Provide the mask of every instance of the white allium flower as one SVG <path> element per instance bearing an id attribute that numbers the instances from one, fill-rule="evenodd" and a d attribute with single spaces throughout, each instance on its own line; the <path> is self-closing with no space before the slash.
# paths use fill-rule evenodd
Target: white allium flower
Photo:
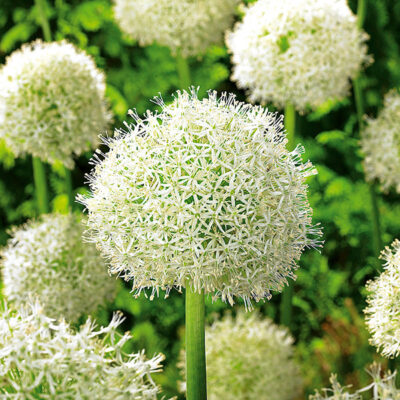
<path id="1" fill-rule="evenodd" d="M 240 312 L 234 320 L 229 314 L 206 329 L 207 388 L 207 392 L 209 400 L 234 399 L 283 400 L 292 400 L 298 398 L 302 391 L 302 380 L 299 367 L 293 358 L 294 349 L 293 340 L 287 328 L 275 325 L 269 318 L 262 317 L 255 312 L 245 314 Z M 185 377 L 185 353 L 182 352 L 179 364 L 182 376 Z M 185 384 L 180 388 L 185 390 Z"/>
<path id="2" fill-rule="evenodd" d="M 96 66 L 92 58 L 66 41 L 47 43 L 37 41 L 23 46 L 8 57 L 5 64 L 0 70 L 0 137 L 4 138 L 7 144 L 17 156 L 28 153 L 50 163 L 60 161 L 69 168 L 73 167 L 73 157 L 87 151 L 98 143 L 98 135 L 104 131 L 111 119 L 105 101 L 105 76 Z"/>
<path id="3" fill-rule="evenodd" d="M 349 387 L 343 387 L 338 383 L 336 375 L 331 376 L 330 381 L 333 388 L 326 389 L 322 389 L 322 393 L 316 392 L 316 394 L 309 397 L 310 400 L 361 400 L 365 397 L 362 396 L 363 393 L 370 393 L 373 397 L 367 397 L 376 400 L 400 400 L 400 391 L 396 386 L 396 380 L 397 370 L 393 373 L 389 372 L 382 373 L 381 364 L 373 363 L 367 371 L 372 378 L 372 383 L 363 388 L 358 390 L 353 393 L 348 392 Z"/>
<path id="4" fill-rule="evenodd" d="M 282 118 L 261 108 L 235 101 L 234 96 L 224 94 L 218 99 L 216 92 L 210 92 L 207 99 L 199 100 L 194 89 L 191 93 L 179 92 L 172 104 L 166 105 L 158 98 L 162 111 L 159 115 L 148 112 L 144 120 L 133 114 L 137 124 L 130 125 L 115 138 L 105 140 L 111 150 L 100 160 L 96 155 L 96 165 L 90 176 L 91 196 L 78 198 L 89 210 L 88 224 L 89 230 L 88 236 L 111 262 L 111 272 L 133 281 L 133 289 L 138 295 L 143 288 L 153 288 L 153 294 L 159 290 L 184 287 L 188 284 L 196 291 L 203 290 L 232 303 L 235 296 L 241 296 L 249 307 L 251 298 L 257 300 L 270 296 L 270 290 L 281 290 L 289 277 L 293 279 L 296 263 L 305 247 L 319 245 L 320 228 L 312 226 L 311 216 L 312 212 L 307 200 L 306 177 L 316 173 L 310 162 L 303 164 L 300 158 L 300 147 L 292 152 L 287 151 Z"/>
<path id="5" fill-rule="evenodd" d="M 358 393 L 350 393 L 348 390 L 349 386 L 345 387 L 341 386 L 337 380 L 337 376 L 333 373 L 330 378 L 331 388 L 323 388 L 321 394 L 318 390 L 314 395 L 309 396 L 309 400 L 362 400 L 362 396 Z"/>
<path id="6" fill-rule="evenodd" d="M 370 341 L 384 356 L 389 357 L 398 356 L 400 353 L 400 241 L 396 239 L 392 244 L 392 250 L 389 246 L 382 251 L 381 258 L 385 260 L 384 271 L 374 280 L 368 282 L 366 286 L 369 293 L 367 300 L 368 306 L 364 311 L 366 319 L 367 326 L 372 336 Z"/>
<path id="7" fill-rule="evenodd" d="M 232 56 L 233 70 L 232 79 L 237 82 L 239 87 L 247 89 L 251 101 L 264 103 L 271 102 L 282 108 L 288 103 L 293 104 L 297 110 L 302 111 L 319 106 L 327 100 L 346 96 L 349 89 L 349 81 L 356 77 L 363 64 L 369 60 L 365 43 L 367 36 L 358 29 L 356 18 L 348 7 L 346 0 L 259 0 L 246 8 L 244 17 L 226 37 L 227 44 Z"/>
<path id="8" fill-rule="evenodd" d="M 131 338 L 128 334 L 122 335 L 116 331 L 123 318 L 116 313 L 109 325 L 98 330 L 90 319 L 76 332 L 64 321 L 56 322 L 43 314 L 38 302 L 26 309 L 16 312 L 6 310 L 0 317 L 0 400 L 13 399 L 25 400 L 29 399 L 74 400 L 122 400 L 127 399 L 156 400 L 159 389 L 152 380 L 151 374 L 161 371 L 162 354 L 147 360 L 143 351 L 136 354 L 125 354 L 122 349 L 124 344 Z"/>
<path id="9" fill-rule="evenodd" d="M 183 57 L 202 55 L 212 44 L 218 44 L 222 42 L 224 32 L 231 27 L 238 0 L 116 0 L 114 9 L 115 17 L 122 30 L 130 36 L 138 41 L 140 45 L 145 46 L 155 42 L 159 44 L 170 48 L 173 54 L 180 53 Z"/>
<path id="10" fill-rule="evenodd" d="M 31 221 L 21 227 L 13 228 L 8 244 L 2 251 L 2 265 L 4 292 L 8 300 L 18 306 L 25 304 L 29 295 L 36 297 L 41 302 L 49 316 L 57 318 L 61 316 L 72 322 L 76 322 L 81 315 L 93 312 L 108 300 L 112 300 L 116 291 L 116 280 L 108 275 L 106 264 L 94 245 L 82 241 L 84 225 L 76 215 L 55 215 L 45 215 L 39 221 Z"/>
<path id="11" fill-rule="evenodd" d="M 361 138 L 361 143 L 362 149 L 365 155 L 364 165 L 366 176 L 369 181 L 373 181 L 377 179 L 381 182 L 383 190 L 387 191 L 390 187 L 394 187 L 399 194 L 400 192 L 400 94 L 398 90 L 392 90 L 385 96 L 384 103 L 384 107 L 376 119 L 368 119 L 366 127 L 362 133 Z"/>

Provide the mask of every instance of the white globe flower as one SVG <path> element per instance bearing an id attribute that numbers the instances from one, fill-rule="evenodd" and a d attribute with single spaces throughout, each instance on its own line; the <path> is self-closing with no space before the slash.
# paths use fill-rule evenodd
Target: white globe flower
<path id="1" fill-rule="evenodd" d="M 384 271 L 374 280 L 368 282 L 366 286 L 369 293 L 367 300 L 368 306 L 364 309 L 367 326 L 372 336 L 370 340 L 371 344 L 377 347 L 382 354 L 387 357 L 399 356 L 400 352 L 400 241 L 396 239 L 392 244 L 392 250 L 388 246 L 382 251 L 381 258 L 385 260 Z"/>
<path id="2" fill-rule="evenodd" d="M 145 46 L 155 42 L 159 44 L 170 48 L 173 54 L 180 53 L 183 57 L 202 55 L 211 45 L 221 43 L 223 39 L 223 34 L 232 24 L 236 6 L 240 0 L 115 0 L 115 17 L 120 26 L 122 31 L 138 41 L 140 45 Z"/>
<path id="3" fill-rule="evenodd" d="M 229 314 L 206 329 L 207 388 L 207 392 L 209 400 L 232 399 L 284 400 L 292 400 L 298 398 L 302 392 L 302 380 L 299 367 L 293 358 L 294 351 L 293 340 L 287 328 L 275 325 L 269 318 L 263 318 L 255 312 L 249 314 L 239 313 L 236 318 L 232 318 Z M 185 353 L 182 352 L 179 364 L 182 376 L 185 377 Z M 186 384 L 181 387 L 184 392 Z"/>
<path id="4" fill-rule="evenodd" d="M 108 326 L 97 329 L 90 319 L 76 332 L 64 321 L 58 322 L 45 316 L 37 303 L 26 309 L 16 312 L 6 310 L 0 318 L 0 399 L 103 400 L 121 400 L 128 399 L 156 400 L 159 389 L 152 380 L 151 374 L 161 371 L 162 354 L 147 360 L 143 351 L 137 354 L 124 354 L 123 347 L 130 338 L 127 334 L 121 335 L 116 331 L 123 318 L 116 314 Z"/>
<path id="5" fill-rule="evenodd" d="M 30 294 L 39 299 L 48 315 L 55 318 L 64 317 L 71 322 L 76 322 L 80 316 L 94 312 L 102 304 L 113 299 L 116 291 L 116 280 L 107 275 L 107 266 L 93 244 L 82 243 L 82 235 L 85 227 L 76 215 L 55 215 L 45 215 L 39 221 L 31 221 L 21 227 L 13 228 L 8 244 L 2 251 L 2 270 L 5 295 L 9 301 L 19 306 L 25 304 Z"/>
<path id="6" fill-rule="evenodd" d="M 400 192 L 400 94 L 398 90 L 392 90 L 385 96 L 384 103 L 384 107 L 376 119 L 368 119 L 366 127 L 362 133 L 361 138 L 361 143 L 362 149 L 365 155 L 364 165 L 366 176 L 369 181 L 379 180 L 382 185 L 383 190 L 387 191 L 390 187 L 394 187 L 399 194 Z"/>
<path id="7" fill-rule="evenodd" d="M 362 400 L 365 398 L 363 394 L 369 393 L 368 398 L 374 400 L 396 400 L 400 399 L 400 390 L 396 386 L 396 380 L 397 370 L 393 373 L 389 372 L 383 372 L 380 364 L 373 363 L 367 370 L 373 381 L 367 386 L 351 393 L 349 392 L 350 386 L 345 387 L 341 386 L 337 380 L 336 374 L 331 376 L 330 380 L 332 387 L 327 389 L 322 389 L 322 393 L 316 391 L 315 395 L 310 395 L 309 400 Z"/>
<path id="8" fill-rule="evenodd" d="M 159 114 L 147 113 L 144 121 L 134 114 L 136 124 L 130 125 L 115 138 L 105 140 L 110 149 L 102 161 L 97 156 L 97 163 L 90 176 L 91 196 L 78 198 L 88 209 L 89 240 L 94 242 L 111 263 L 111 272 L 133 282 L 133 290 L 138 294 L 145 288 L 152 288 L 154 292 L 189 286 L 196 291 L 205 291 L 232 303 L 235 296 L 241 296 L 249 307 L 251 299 L 258 300 L 270 296 L 270 290 L 281 290 L 289 278 L 294 278 L 293 270 L 305 247 L 319 245 L 320 228 L 312 226 L 311 216 L 312 212 L 307 200 L 306 178 L 316 172 L 310 163 L 303 164 L 299 156 L 300 148 L 292 152 L 287 151 L 282 118 L 261 108 L 237 102 L 232 95 L 223 94 L 218 100 L 216 92 L 210 92 L 208 98 L 199 100 L 195 91 L 178 93 L 173 103 L 167 106 L 158 99 L 163 111 Z"/>
<path id="9" fill-rule="evenodd" d="M 49 43 L 37 42 L 25 45 L 7 58 L 6 63 L 0 70 L 0 137 L 4 138 L 10 148 L 17 156 L 30 154 L 50 163 L 60 161 L 69 168 L 73 167 L 73 157 L 78 156 L 98 144 L 98 135 L 106 129 L 110 121 L 110 117 L 105 101 L 105 75 L 96 67 L 93 58 L 66 41 Z"/>
<path id="10" fill-rule="evenodd" d="M 364 63 L 369 60 L 365 43 L 367 36 L 358 29 L 356 18 L 348 7 L 346 0 L 259 0 L 245 8 L 242 22 L 237 23 L 233 31 L 227 34 L 226 42 L 232 55 L 233 70 L 232 79 L 237 82 L 239 87 L 247 89 L 251 101 L 265 103 L 270 102 L 282 108 L 289 103 L 294 105 L 297 110 L 301 112 L 318 106 L 330 99 L 342 98 L 348 94 L 350 80 L 356 77 Z"/>

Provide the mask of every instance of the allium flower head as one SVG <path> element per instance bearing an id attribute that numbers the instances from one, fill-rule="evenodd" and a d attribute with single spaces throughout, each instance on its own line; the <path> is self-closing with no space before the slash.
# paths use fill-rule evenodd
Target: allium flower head
<path id="1" fill-rule="evenodd" d="M 317 392 L 308 398 L 311 400 L 361 400 L 365 398 L 361 395 L 365 393 L 369 393 L 373 396 L 367 398 L 374 400 L 400 400 L 400 391 L 396 386 L 396 380 L 397 370 L 393 373 L 387 372 L 382 373 L 381 365 L 374 363 L 367 370 L 372 379 L 372 383 L 365 387 L 358 390 L 353 393 L 349 393 L 349 387 L 343 387 L 339 384 L 335 375 L 331 376 L 330 380 L 332 387 L 328 389 L 322 389 L 322 393 Z"/>
<path id="2" fill-rule="evenodd" d="M 56 322 L 43 314 L 39 304 L 34 304 L 28 309 L 17 312 L 7 310 L 0 318 L 0 399 L 19 399 L 86 400 L 122 400 L 127 399 L 156 400 L 159 389 L 152 380 L 151 374 L 161 371 L 162 354 L 148 360 L 142 352 L 135 354 L 125 354 L 122 349 L 124 344 L 130 339 L 129 335 L 121 335 L 116 331 L 122 320 L 117 314 L 108 326 L 98 329 L 90 320 L 76 333 L 66 322 Z"/>
<path id="3" fill-rule="evenodd" d="M 200 55 L 204 53 L 210 45 L 218 44 L 223 41 L 223 34 L 232 24 L 235 10 L 239 0 L 116 0 L 114 10 L 116 19 L 123 31 L 138 41 L 140 45 L 145 46 L 155 42 L 159 44 L 170 48 L 173 54 L 179 53 L 184 57 Z"/>
<path id="4" fill-rule="evenodd" d="M 74 215 L 55 215 L 44 216 L 41 220 L 31 221 L 19 228 L 14 228 L 11 232 L 12 237 L 2 252 L 2 265 L 4 292 L 8 300 L 18 306 L 25 304 L 29 295 L 38 298 L 48 315 L 55 318 L 64 317 L 71 322 L 75 322 L 82 314 L 89 314 L 94 311 L 107 300 L 112 300 L 116 290 L 116 281 L 108 275 L 106 264 L 94 245 L 82 241 L 84 226 L 78 217 Z"/>
<path id="5" fill-rule="evenodd" d="M 390 187 L 394 187 L 399 194 L 400 192 L 400 94 L 398 90 L 391 90 L 385 97 L 384 106 L 377 119 L 369 119 L 366 128 L 362 133 L 361 142 L 362 149 L 365 155 L 364 166 L 367 179 L 371 181 L 377 179 L 381 182 L 383 190 L 387 191 Z"/>
<path id="6" fill-rule="evenodd" d="M 133 282 L 133 288 L 138 294 L 143 288 L 152 287 L 154 293 L 161 289 L 169 290 L 173 287 L 185 287 L 187 283 L 196 291 L 203 290 L 232 303 L 234 296 L 241 296 L 249 306 L 251 298 L 258 300 L 270 296 L 270 290 L 280 290 L 291 276 L 304 247 L 318 245 L 319 229 L 311 225 L 311 211 L 307 199 L 306 176 L 316 173 L 311 164 L 301 162 L 298 149 L 292 152 L 286 151 L 282 118 L 263 109 L 235 101 L 234 96 L 224 94 L 218 99 L 215 92 L 210 92 L 208 97 L 200 101 L 194 91 L 178 93 L 173 103 L 167 106 L 158 99 L 163 111 L 159 114 L 148 113 L 144 120 L 134 115 L 137 122 L 114 139 L 106 140 L 110 150 L 96 165 L 90 176 L 91 196 L 79 198 L 88 210 L 89 237 L 111 261 L 111 271 Z"/>
<path id="7" fill-rule="evenodd" d="M 288 103 L 293 104 L 299 112 L 316 107 L 330 99 L 341 98 L 348 94 L 349 80 L 356 77 L 363 63 L 367 61 L 366 35 L 358 29 L 356 18 L 348 7 L 346 0 L 259 0 L 246 8 L 243 21 L 238 23 L 232 32 L 227 34 L 227 44 L 232 56 L 233 70 L 232 79 L 242 88 L 248 89 L 249 97 L 252 101 L 264 103 L 271 102 L 282 108 Z"/>
<path id="8" fill-rule="evenodd" d="M 33 43 L 25 45 L 7 58 L 6 63 L 0 70 L 0 137 L 4 138 L 7 144 L 17 156 L 28 153 L 38 157 L 47 162 L 61 161 L 66 167 L 73 168 L 73 155 L 80 155 L 98 143 L 98 135 L 104 131 L 110 121 L 110 117 L 105 102 L 105 88 L 104 75 L 96 66 L 93 59 L 84 52 L 65 41 L 48 43 L 37 41 Z"/>
<path id="9" fill-rule="evenodd" d="M 369 293 L 367 300 L 368 306 L 364 311 L 366 319 L 367 326 L 372 336 L 370 342 L 386 357 L 398 356 L 400 353 L 400 241 L 396 239 L 392 244 L 392 249 L 386 247 L 380 257 L 385 260 L 384 271 L 374 280 L 368 282 L 366 287 Z"/>
<path id="10" fill-rule="evenodd" d="M 262 318 L 257 313 L 253 312 L 251 314 L 239 313 L 234 320 L 229 314 L 206 329 L 207 388 L 208 397 L 210 400 L 231 399 L 284 400 L 292 400 L 298 398 L 302 391 L 302 381 L 299 368 L 293 358 L 293 339 L 286 328 L 275 325 L 269 318 Z M 182 375 L 185 375 L 184 353 L 182 351 L 180 363 Z"/>

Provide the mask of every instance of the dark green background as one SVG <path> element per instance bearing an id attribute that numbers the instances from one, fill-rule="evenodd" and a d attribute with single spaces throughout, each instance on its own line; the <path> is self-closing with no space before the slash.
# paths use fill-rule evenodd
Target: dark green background
<path id="1" fill-rule="evenodd" d="M 371 207 L 368 185 L 364 181 L 358 138 L 357 121 L 353 98 L 351 96 L 341 102 L 329 104 L 308 115 L 297 118 L 297 140 L 306 146 L 306 155 L 317 167 L 319 174 L 310 179 L 310 201 L 314 211 L 315 221 L 320 221 L 324 228 L 325 245 L 321 252 L 307 251 L 302 258 L 297 280 L 295 284 L 293 332 L 296 338 L 297 352 L 304 373 L 306 394 L 327 383 L 330 372 L 337 372 L 341 381 L 358 387 L 366 383 L 365 366 L 378 357 L 374 349 L 368 345 L 368 335 L 365 331 L 362 310 L 365 306 L 365 282 L 375 275 L 374 268 L 377 264 L 373 253 L 372 238 Z M 166 101 L 179 86 L 175 60 L 167 49 L 155 45 L 144 48 L 123 36 L 113 20 L 111 3 L 106 0 L 72 1 L 55 0 L 48 3 L 47 13 L 55 39 L 66 38 L 95 57 L 98 66 L 105 71 L 107 78 L 107 96 L 115 116 L 114 127 L 120 127 L 129 108 L 136 108 L 139 114 L 156 106 L 149 100 L 160 92 Z M 105 322 L 113 310 L 121 309 L 127 317 L 123 329 L 132 331 L 135 339 L 131 349 L 145 348 L 150 356 L 157 352 L 163 352 L 167 356 L 165 373 L 158 378 L 168 395 L 176 394 L 176 382 L 179 377 L 175 364 L 182 341 L 184 321 L 184 296 L 175 292 L 167 299 L 160 298 L 150 301 L 144 297 L 133 299 L 128 288 L 122 285 L 119 295 L 110 309 L 99 314 L 100 321 Z M 391 88 L 400 86 L 400 2 L 393 0 L 369 0 L 365 25 L 370 38 L 368 44 L 375 61 L 367 70 L 361 82 L 365 95 L 364 99 L 368 114 L 374 116 L 382 105 L 383 94 Z M 32 178 L 31 159 L 15 159 L 0 141 L 0 245 L 7 241 L 7 229 L 35 215 Z M 0 4 L 0 62 L 4 63 L 6 56 L 23 44 L 42 36 L 37 11 L 31 2 L 2 0 Z M 222 47 L 212 47 L 203 59 L 189 59 L 193 85 L 200 86 L 200 95 L 208 89 L 235 92 L 240 100 L 246 97 L 229 79 L 231 65 L 226 49 Z M 383 241 L 386 246 L 400 235 L 400 202 L 397 193 L 380 194 L 379 204 L 382 220 Z M 62 171 L 48 166 L 53 210 L 65 211 L 67 197 L 63 194 Z M 87 190 L 84 185 L 90 153 L 79 159 L 73 173 L 75 192 Z M 280 294 L 276 294 L 270 302 L 255 305 L 278 322 Z M 229 307 L 221 302 L 212 303 L 207 299 L 208 320 Z M 350 5 L 355 12 L 356 4 L 352 1 Z"/>

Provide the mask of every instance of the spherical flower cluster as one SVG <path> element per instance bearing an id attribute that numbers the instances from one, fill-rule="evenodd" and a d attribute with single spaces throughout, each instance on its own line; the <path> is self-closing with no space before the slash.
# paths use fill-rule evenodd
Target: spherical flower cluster
<path id="1" fill-rule="evenodd" d="M 232 399 L 284 400 L 292 400 L 298 398 L 302 391 L 302 381 L 299 368 L 293 358 L 293 339 L 286 328 L 277 326 L 269 318 L 263 318 L 254 312 L 250 314 L 239 313 L 235 319 L 227 315 L 206 329 L 207 388 L 209 400 Z M 179 365 L 183 376 L 185 375 L 185 355 L 182 351 Z M 181 389 L 185 389 L 184 383 Z"/>
<path id="2" fill-rule="evenodd" d="M 259 0 L 246 8 L 242 22 L 237 23 L 233 31 L 227 34 L 227 44 L 232 55 L 233 71 L 232 78 L 240 88 L 248 89 L 249 97 L 252 101 L 264 103 L 271 102 L 280 108 L 291 102 L 298 111 L 305 111 L 309 108 L 315 108 L 330 99 L 341 98 L 348 94 L 349 80 L 355 78 L 363 64 L 368 61 L 366 44 L 366 34 L 358 30 L 356 18 L 348 7 L 346 0 Z"/>
<path id="3" fill-rule="evenodd" d="M 196 291 L 203 290 L 232 303 L 234 296 L 241 296 L 249 306 L 251 298 L 257 300 L 270 296 L 270 291 L 282 289 L 288 277 L 292 278 L 296 263 L 305 247 L 319 245 L 320 229 L 311 225 L 311 209 L 307 200 L 306 178 L 316 172 L 310 163 L 303 164 L 299 155 L 299 148 L 292 152 L 287 151 L 282 118 L 263 109 L 235 101 L 234 96 L 223 94 L 219 99 L 214 91 L 201 101 L 194 91 L 178 93 L 173 103 L 167 106 L 158 99 L 163 111 L 159 114 L 148 113 L 144 120 L 134 115 L 136 122 L 114 139 L 105 140 L 110 149 L 102 161 L 97 157 L 96 165 L 90 176 L 91 196 L 78 198 L 89 210 L 89 237 L 111 261 L 111 271 L 128 280 L 133 280 L 133 289 L 138 294 L 145 287 L 153 288 L 153 294 L 159 290 L 184 287 L 188 284 Z"/>
<path id="4" fill-rule="evenodd" d="M 31 44 L 27 44 L 7 58 L 6 63 L 0 71 L 0 138 L 3 137 L 10 148 L 17 156 L 27 153 L 38 157 L 47 162 L 60 161 L 69 168 L 73 168 L 73 156 L 81 154 L 97 144 L 99 134 L 107 128 L 110 118 L 105 102 L 105 88 L 104 75 L 96 66 L 92 58 L 66 41 L 47 43 L 37 41 Z"/>
<path id="5" fill-rule="evenodd" d="M 119 315 L 115 315 L 110 324 L 99 329 L 89 320 L 75 333 L 65 321 L 58 322 L 45 316 L 37 303 L 28 308 L 15 313 L 7 309 L 0 318 L 0 399 L 9 399 L 96 400 L 120 400 L 127 399 L 156 400 L 159 389 L 152 380 L 151 374 L 161 371 L 162 354 L 148 360 L 142 352 L 135 354 L 125 354 L 122 349 L 130 337 L 126 334 L 122 336 L 116 331 L 122 320 Z"/>
<path id="6" fill-rule="evenodd" d="M 372 383 L 367 386 L 352 393 L 349 392 L 349 387 L 343 387 L 338 383 L 336 375 L 331 376 L 330 380 L 332 387 L 328 389 L 322 389 L 322 393 L 316 391 L 315 395 L 310 396 L 308 400 L 361 400 L 365 398 L 361 395 L 364 393 L 370 393 L 373 397 L 367 397 L 373 400 L 396 400 L 400 399 L 400 390 L 396 386 L 396 380 L 397 370 L 393 373 L 387 372 L 382 374 L 382 369 L 380 365 L 374 362 L 367 371 L 370 375 L 372 379 Z"/>
<path id="7" fill-rule="evenodd" d="M 105 262 L 96 249 L 94 245 L 82 242 L 82 235 L 85 227 L 76 215 L 48 215 L 37 221 L 31 221 L 19 228 L 14 228 L 11 232 L 12 237 L 2 252 L 2 265 L 4 292 L 9 301 L 19 306 L 25 304 L 27 299 L 30 295 L 39 299 L 48 315 L 55 318 L 64 317 L 71 322 L 77 321 L 81 315 L 91 313 L 108 300 L 112 300 L 116 290 L 116 280 L 109 276 Z"/>
<path id="8" fill-rule="evenodd" d="M 396 239 L 392 244 L 392 250 L 387 246 L 381 256 L 386 262 L 384 266 L 384 271 L 374 280 L 368 282 L 366 287 L 369 293 L 367 300 L 368 307 L 364 310 L 368 329 L 372 335 L 370 342 L 386 357 L 398 356 L 400 353 L 400 241 Z"/>
<path id="9" fill-rule="evenodd" d="M 201 55 L 212 45 L 221 43 L 223 39 L 223 34 L 232 24 L 235 11 L 238 0 L 115 0 L 114 10 L 116 19 L 123 31 L 138 41 L 140 45 L 145 46 L 155 42 L 159 44 L 170 48 L 173 54 L 180 53 L 183 57 Z"/>
<path id="10" fill-rule="evenodd" d="M 400 192 L 400 131 L 399 127 L 400 123 L 400 94 L 398 90 L 391 90 L 385 97 L 384 106 L 377 119 L 369 119 L 366 127 L 361 136 L 361 143 L 362 149 L 365 155 L 364 166 L 367 179 L 371 181 L 377 179 L 381 182 L 383 190 L 387 191 L 390 187 L 394 187 L 399 194 Z"/>

